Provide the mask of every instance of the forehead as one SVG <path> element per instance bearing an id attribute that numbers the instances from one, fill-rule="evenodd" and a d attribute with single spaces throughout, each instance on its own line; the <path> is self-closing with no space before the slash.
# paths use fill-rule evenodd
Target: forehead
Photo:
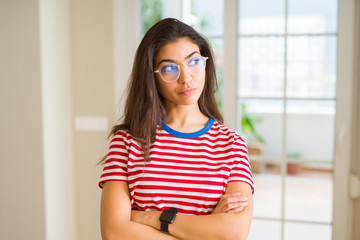
<path id="1" fill-rule="evenodd" d="M 156 64 L 160 62 L 161 60 L 166 59 L 170 59 L 176 61 L 183 61 L 189 54 L 193 52 L 197 52 L 200 53 L 200 51 L 198 45 L 192 42 L 190 39 L 186 38 L 180 38 L 173 42 L 168 43 L 161 47 L 155 57 L 155 62 Z"/>

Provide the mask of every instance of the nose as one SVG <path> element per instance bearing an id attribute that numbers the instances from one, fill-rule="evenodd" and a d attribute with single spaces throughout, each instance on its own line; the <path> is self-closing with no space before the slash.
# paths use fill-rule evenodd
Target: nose
<path id="1" fill-rule="evenodd" d="M 179 78 L 178 80 L 180 84 L 189 84 L 192 80 L 193 75 L 192 77 L 192 75 L 187 68 L 186 65 L 181 65 L 180 69 L 181 69 Z"/>

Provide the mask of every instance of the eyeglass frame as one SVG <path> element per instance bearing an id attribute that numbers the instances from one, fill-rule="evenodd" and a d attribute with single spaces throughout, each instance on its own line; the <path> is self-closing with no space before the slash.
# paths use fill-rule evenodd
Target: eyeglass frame
<path id="1" fill-rule="evenodd" d="M 165 80 L 160 72 L 160 69 L 164 66 L 159 66 L 159 68 L 153 72 L 159 74 L 161 79 L 166 82 L 169 83 L 170 83 L 177 81 L 179 79 L 181 72 L 181 70 L 179 73 L 176 79 L 171 81 L 169 81 Z M 186 63 L 188 63 L 192 58 L 189 59 L 184 61 L 178 64 L 174 62 L 173 64 L 175 64 L 178 68 L 179 70 L 181 69 L 180 65 L 184 65 L 189 73 L 192 75 L 198 75 L 201 73 L 194 74 L 190 73 L 189 69 L 188 68 Z M 206 60 L 209 58 L 200 55 L 200 58 L 203 59 L 204 63 L 204 66 L 203 71 L 206 67 Z"/>

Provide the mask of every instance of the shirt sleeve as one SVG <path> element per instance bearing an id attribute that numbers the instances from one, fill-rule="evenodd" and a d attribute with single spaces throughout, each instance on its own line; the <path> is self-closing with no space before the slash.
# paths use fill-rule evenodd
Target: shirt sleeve
<path id="1" fill-rule="evenodd" d="M 129 153 L 128 148 L 129 144 L 128 143 L 128 135 L 126 131 L 120 129 L 113 137 L 110 143 L 109 150 L 105 161 L 104 166 L 99 182 L 99 187 L 103 189 L 103 184 L 107 181 L 128 181 L 127 167 L 128 163 L 128 157 Z"/>
<path id="2" fill-rule="evenodd" d="M 233 167 L 232 167 L 228 181 L 229 182 L 239 181 L 244 182 L 250 185 L 251 189 L 254 194 L 254 185 L 252 173 L 250 164 L 248 156 L 248 152 L 247 147 L 245 142 L 241 136 L 235 133 L 233 150 L 234 158 Z"/>

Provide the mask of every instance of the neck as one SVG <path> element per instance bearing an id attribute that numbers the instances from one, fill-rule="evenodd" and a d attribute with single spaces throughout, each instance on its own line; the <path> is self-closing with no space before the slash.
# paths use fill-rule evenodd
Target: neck
<path id="1" fill-rule="evenodd" d="M 194 132 L 202 129 L 208 122 L 209 118 L 202 113 L 199 108 L 197 103 L 193 105 L 185 105 L 169 106 L 169 104 L 166 105 L 166 109 L 167 113 L 166 119 L 163 120 L 168 126 L 178 131 L 183 132 Z"/>

